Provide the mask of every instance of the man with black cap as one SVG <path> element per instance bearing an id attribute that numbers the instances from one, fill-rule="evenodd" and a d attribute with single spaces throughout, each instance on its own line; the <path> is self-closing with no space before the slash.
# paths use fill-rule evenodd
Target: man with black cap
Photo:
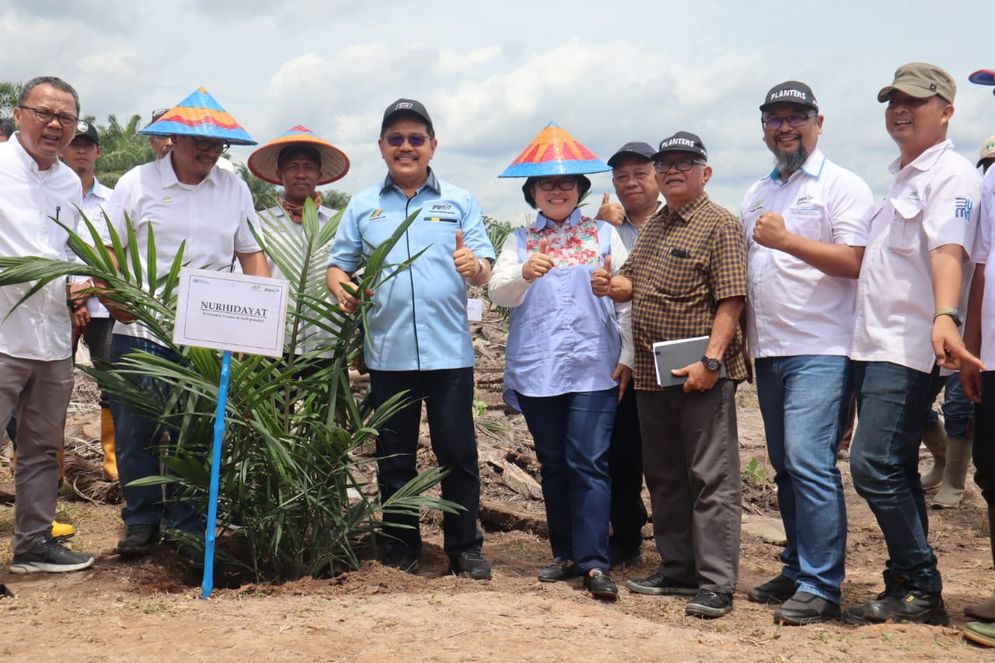
<path id="1" fill-rule="evenodd" d="M 327 279 L 329 289 L 344 310 L 353 313 L 360 307 L 349 277 L 377 247 L 386 241 L 410 215 L 418 213 L 386 258 L 387 264 L 398 264 L 418 256 L 404 272 L 382 283 L 369 297 L 364 360 L 370 369 L 372 401 L 379 408 L 403 391 L 411 401 L 380 428 L 377 447 L 379 485 L 383 502 L 415 476 L 421 405 L 425 400 L 433 450 L 440 464 L 450 470 L 442 482 L 442 496 L 465 508 L 460 513 L 443 516 L 444 546 L 453 573 L 477 579 L 490 579 L 491 567 L 481 554 L 482 536 L 477 526 L 480 485 L 472 407 L 474 353 L 468 326 L 466 285 L 481 285 L 489 279 L 495 254 L 487 235 L 479 207 L 470 193 L 438 179 L 429 165 L 437 146 L 433 123 L 422 102 L 400 98 L 385 109 L 378 144 L 388 171 L 387 178 L 353 197 L 342 217 L 330 255 Z M 385 564 L 416 573 L 422 544 L 417 516 L 385 514 Z"/>
<path id="2" fill-rule="evenodd" d="M 893 177 L 888 195 L 871 214 L 867 244 L 858 281 L 851 356 L 859 416 L 851 450 L 851 469 L 855 489 L 867 501 L 885 537 L 889 555 L 884 573 L 885 588 L 878 598 L 843 611 L 845 623 L 866 624 L 893 621 L 946 624 L 948 618 L 941 595 L 942 583 L 934 551 L 927 541 L 928 519 L 917 463 L 924 417 L 940 368 L 954 369 L 982 363 L 965 349 L 959 329 L 962 318 L 960 307 L 964 267 L 977 225 L 980 179 L 971 162 L 956 153 L 946 135 L 954 110 L 955 83 L 948 72 L 930 63 L 909 63 L 898 68 L 892 83 L 879 90 L 878 101 L 887 103 L 884 123 L 901 154 L 890 166 Z"/>
<path id="3" fill-rule="evenodd" d="M 742 228 L 736 216 L 712 202 L 704 190 L 712 174 L 704 144 L 696 134 L 681 131 L 663 140 L 653 158 L 657 182 L 667 205 L 647 221 L 633 250 L 618 276 L 591 279 L 595 294 L 607 294 L 617 301 L 633 301 L 632 324 L 636 352 L 634 378 L 643 444 L 643 466 L 652 501 L 655 541 L 662 561 L 657 572 L 646 578 L 628 580 L 625 585 L 634 592 L 655 595 L 672 594 L 694 596 L 686 608 L 686 614 L 704 618 L 720 617 L 731 611 L 739 561 L 741 502 L 740 471 L 735 406 L 736 384 L 747 377 L 738 322 L 746 294 L 746 258 Z M 674 376 L 687 378 L 682 386 L 661 386 L 656 371 L 653 343 L 689 339 L 708 336 L 702 359 L 672 371 Z"/>
<path id="4" fill-rule="evenodd" d="M 113 190 L 101 184 L 95 177 L 95 163 L 103 154 L 96 127 L 88 121 L 80 120 L 76 128 L 76 135 L 61 155 L 61 159 L 79 176 L 83 187 L 82 211 L 88 220 L 99 229 L 104 225 L 104 208 Z M 79 304 L 88 319 L 81 333 L 96 367 L 105 369 L 110 364 L 110 346 L 114 323 L 109 313 L 96 296 L 92 296 Z M 101 390 L 101 443 L 104 453 L 103 474 L 108 481 L 117 481 L 118 477 L 115 454 L 113 422 L 110 410 L 108 395 Z M 92 289 L 93 283 L 88 277 L 74 277 L 74 289 Z M 86 241 L 90 241 L 92 236 L 81 220 L 75 231 Z M 74 334 L 74 342 L 78 342 L 78 336 Z"/>
<path id="5" fill-rule="evenodd" d="M 639 562 L 642 542 L 642 527 L 647 521 L 647 512 L 641 496 L 643 484 L 640 431 L 634 390 L 627 388 L 631 380 L 631 368 L 620 363 L 616 377 L 619 381 L 619 402 L 614 424 L 609 455 L 609 469 L 611 476 L 611 519 L 610 554 L 613 567 Z M 659 207 L 659 193 L 652 161 L 655 150 L 645 142 L 629 142 L 622 146 L 607 162 L 612 169 L 612 183 L 621 204 L 611 202 L 609 193 L 605 193 L 597 217 L 614 225 L 627 251 L 632 252 L 639 231 Z"/>
<path id="6" fill-rule="evenodd" d="M 775 169 L 749 189 L 742 202 L 741 213 L 748 253 L 747 337 L 750 354 L 755 360 L 757 389 L 787 542 L 781 557 L 784 566 L 779 576 L 749 591 L 750 601 L 783 604 L 774 612 L 775 623 L 801 625 L 839 618 L 847 529 L 842 481 L 836 465 L 836 448 L 849 411 L 849 351 L 852 338 L 856 284 L 867 236 L 867 223 L 874 196 L 861 178 L 829 161 L 817 147 L 824 120 L 810 86 L 799 81 L 787 81 L 770 88 L 760 109 L 764 140 L 776 159 Z"/>

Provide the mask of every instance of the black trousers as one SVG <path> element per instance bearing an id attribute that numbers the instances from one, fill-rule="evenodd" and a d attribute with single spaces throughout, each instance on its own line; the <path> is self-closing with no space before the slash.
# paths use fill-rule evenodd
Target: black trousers
<path id="1" fill-rule="evenodd" d="M 983 496 L 990 510 L 995 509 L 995 371 L 986 371 L 981 374 L 982 403 L 975 405 L 975 412 L 973 454 L 973 461 L 976 468 L 975 481 L 981 490 Z"/>
<path id="2" fill-rule="evenodd" d="M 641 496 L 643 483 L 642 460 L 642 441 L 639 425 L 636 393 L 630 384 L 618 406 L 609 450 L 609 469 L 611 480 L 611 520 L 612 534 L 609 542 L 611 549 L 624 553 L 637 552 L 642 542 L 641 530 L 647 521 L 647 512 Z"/>
<path id="3" fill-rule="evenodd" d="M 388 371 L 370 370 L 372 399 L 375 408 L 380 408 L 388 399 L 406 390 L 410 403 L 395 413 L 381 428 L 377 444 L 379 488 L 382 502 L 386 500 L 417 475 L 416 459 L 422 402 L 426 405 L 432 447 L 439 465 L 448 468 L 449 472 L 441 483 L 442 497 L 466 508 L 458 514 L 445 514 L 443 521 L 445 552 L 451 556 L 470 550 L 479 550 L 482 544 L 482 535 L 477 527 L 480 487 L 476 439 L 472 412 L 473 402 L 473 368 L 463 368 L 432 371 Z M 385 533 L 394 538 L 387 540 L 386 547 L 405 546 L 413 557 L 420 554 L 422 544 L 417 517 L 384 513 Z"/>

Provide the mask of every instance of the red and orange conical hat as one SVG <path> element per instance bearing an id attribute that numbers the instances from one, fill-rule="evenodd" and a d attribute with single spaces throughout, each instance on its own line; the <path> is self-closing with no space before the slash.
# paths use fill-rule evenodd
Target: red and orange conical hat
<path id="1" fill-rule="evenodd" d="M 206 89 L 202 86 L 166 112 L 158 119 L 139 132 L 146 135 L 184 135 L 199 138 L 224 140 L 237 145 L 256 145 L 257 143 L 214 98 Z"/>
<path id="2" fill-rule="evenodd" d="M 609 171 L 610 167 L 569 133 L 554 122 L 550 122 L 532 141 L 520 155 L 498 177 L 511 178 L 583 174 Z"/>
<path id="3" fill-rule="evenodd" d="M 278 170 L 278 159 L 281 151 L 291 145 L 305 145 L 315 150 L 321 157 L 321 170 L 317 184 L 323 185 L 343 178 L 350 168 L 349 159 L 343 151 L 317 136 L 309 129 L 302 125 L 296 125 L 252 153 L 247 162 L 248 169 L 257 177 L 273 184 L 282 184 Z"/>

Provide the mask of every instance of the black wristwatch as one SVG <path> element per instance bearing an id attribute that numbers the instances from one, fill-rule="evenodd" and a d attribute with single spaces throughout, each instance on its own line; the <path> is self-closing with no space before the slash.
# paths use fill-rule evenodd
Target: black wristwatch
<path id="1" fill-rule="evenodd" d="M 721 364 L 721 360 L 708 357 L 703 355 L 700 361 L 704 365 L 707 370 L 711 372 L 716 372 L 720 370 Z"/>

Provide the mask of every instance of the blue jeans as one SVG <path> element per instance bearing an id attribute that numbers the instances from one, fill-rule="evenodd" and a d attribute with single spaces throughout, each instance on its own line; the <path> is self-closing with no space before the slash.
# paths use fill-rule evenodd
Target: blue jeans
<path id="1" fill-rule="evenodd" d="M 602 391 L 570 393 L 551 397 L 528 397 L 516 392 L 520 406 L 533 439 L 541 468 L 542 487 L 551 547 L 554 557 L 575 561 L 578 571 L 585 573 L 593 568 L 608 571 L 610 567 L 608 537 L 611 501 L 611 492 L 608 460 L 611 435 L 617 404 L 617 388 Z"/>
<path id="2" fill-rule="evenodd" d="M 786 534 L 787 544 L 781 556 L 784 575 L 796 581 L 798 589 L 840 604 L 840 587 L 843 580 L 847 529 L 845 503 L 840 473 L 836 465 L 836 449 L 848 412 L 850 393 L 849 359 L 843 356 L 802 355 L 756 359 L 757 392 L 766 433 L 767 444 L 778 488 L 778 503 Z"/>
<path id="3" fill-rule="evenodd" d="M 941 377 L 936 383 L 931 392 L 928 404 L 925 422 L 932 423 L 938 420 L 938 415 L 933 408 L 933 403 L 940 390 L 944 389 L 944 398 L 941 408 L 944 419 L 944 428 L 947 436 L 962 439 L 971 438 L 971 420 L 974 414 L 974 403 L 968 399 L 961 386 L 958 373 L 953 373 L 945 378 Z"/>
<path id="4" fill-rule="evenodd" d="M 939 378 L 937 369 L 926 373 L 888 362 L 853 362 L 854 387 L 857 395 L 859 418 L 851 449 L 851 468 L 855 489 L 868 503 L 884 535 L 889 555 L 884 574 L 886 588 L 891 588 L 898 582 L 925 592 L 939 592 L 943 588 L 936 557 L 928 541 L 928 517 L 918 470 L 918 452 L 923 426 L 923 414 L 929 402 L 932 387 Z"/>
<path id="5" fill-rule="evenodd" d="M 111 407 L 115 428 L 115 441 L 119 478 L 125 503 L 121 513 L 125 526 L 159 526 L 166 512 L 168 527 L 179 529 L 202 536 L 205 528 L 204 518 L 192 501 L 184 498 L 184 489 L 175 484 L 160 486 L 129 487 L 128 483 L 141 478 L 163 474 L 159 459 L 162 433 L 169 433 L 171 445 L 177 442 L 177 431 L 164 429 L 143 411 L 117 397 L 112 397 Z M 138 352 L 154 355 L 175 361 L 179 358 L 168 349 L 152 341 L 114 333 L 111 343 L 111 365 L 118 365 L 123 355 Z M 160 381 L 148 376 L 127 376 L 138 391 L 154 401 L 165 401 L 169 387 Z M 164 512 L 164 499 L 168 500 L 169 508 Z"/>

